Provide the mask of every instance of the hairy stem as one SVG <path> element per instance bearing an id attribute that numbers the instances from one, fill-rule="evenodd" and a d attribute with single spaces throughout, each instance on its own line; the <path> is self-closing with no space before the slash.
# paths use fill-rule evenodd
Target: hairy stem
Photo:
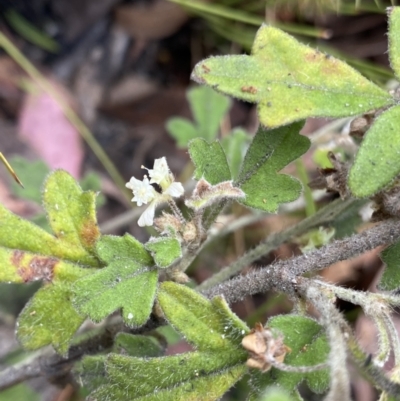
<path id="1" fill-rule="evenodd" d="M 210 298 L 219 295 L 223 295 L 229 303 L 237 302 L 245 298 L 246 296 L 265 292 L 272 289 L 289 294 L 296 298 L 295 288 L 298 277 L 305 273 L 324 269 L 337 262 L 353 258 L 365 252 L 373 249 L 379 246 L 392 244 L 398 240 L 400 236 L 400 225 L 398 219 L 391 219 L 365 231 L 342 240 L 337 240 L 314 251 L 303 255 L 286 260 L 277 262 L 266 267 L 249 273 L 245 276 L 241 276 L 210 288 L 203 289 L 203 294 Z"/>
<path id="2" fill-rule="evenodd" d="M 168 201 L 168 205 L 169 205 L 174 215 L 178 218 L 181 223 L 185 223 L 186 221 L 180 210 L 177 205 L 175 201 L 171 199 L 171 200 Z"/>
<path id="3" fill-rule="evenodd" d="M 393 381 L 388 377 L 383 369 L 373 363 L 372 355 L 368 355 L 363 351 L 354 335 L 353 331 L 345 321 L 341 318 L 341 330 L 347 343 L 347 347 L 349 351 L 353 361 L 366 379 L 375 387 L 384 391 L 389 395 L 396 396 L 400 393 L 400 384 Z M 321 289 L 320 282 L 310 279 L 301 279 L 301 286 L 304 290 L 304 292 L 310 287 L 317 285 L 319 288 L 321 293 L 327 291 Z M 378 298 L 381 294 L 369 294 Z"/>
<path id="4" fill-rule="evenodd" d="M 196 288 L 200 291 L 205 291 L 227 280 L 238 273 L 244 268 L 262 256 L 272 251 L 292 237 L 297 236 L 314 227 L 332 220 L 346 209 L 356 202 L 353 198 L 345 201 L 338 199 L 323 208 L 313 215 L 305 219 L 293 226 L 279 233 L 275 233 L 269 236 L 257 246 L 238 259 L 232 264 L 224 268 L 218 273 L 214 275 L 209 279 L 205 281 Z"/>
<path id="5" fill-rule="evenodd" d="M 277 361 L 273 362 L 270 361 L 272 366 L 282 371 L 294 373 L 308 373 L 317 371 L 325 369 L 329 367 L 328 363 L 323 363 L 315 365 L 309 366 L 296 366 L 288 365 L 283 363 L 275 362 Z"/>
<path id="6" fill-rule="evenodd" d="M 315 306 L 320 313 L 322 323 L 325 327 L 330 347 L 330 351 L 328 361 L 330 368 L 331 383 L 329 392 L 323 401 L 335 401 L 339 400 L 346 401 L 351 401 L 350 390 L 350 382 L 346 364 L 347 356 L 347 345 L 341 328 L 343 324 L 343 318 L 332 302 L 332 297 L 327 296 L 317 287 L 311 284 L 311 280 L 306 280 L 306 285 L 300 289 L 308 300 Z"/>
<path id="7" fill-rule="evenodd" d="M 382 368 L 389 358 L 391 350 L 390 345 L 390 339 L 384 319 L 380 316 L 371 316 L 370 317 L 373 321 L 378 331 L 378 352 L 373 362 Z"/>
<path id="8" fill-rule="evenodd" d="M 371 355 L 368 355 L 362 350 L 347 323 L 343 329 L 346 335 L 348 348 L 354 361 L 361 372 L 372 385 L 377 388 L 398 399 L 398 395 L 400 394 L 400 384 L 392 381 L 387 377 L 384 371 L 372 363 Z"/>
<path id="9" fill-rule="evenodd" d="M 373 321 L 378 331 L 379 345 L 379 350 L 374 360 L 377 365 L 382 367 L 389 357 L 391 351 L 390 344 L 389 329 L 386 321 L 388 315 L 390 322 L 390 312 L 388 299 L 385 299 L 385 294 L 376 294 L 369 292 L 366 293 L 325 283 L 319 280 L 313 280 L 314 284 L 323 291 L 329 291 L 334 296 L 357 305 L 361 306 L 366 315 Z"/>
<path id="10" fill-rule="evenodd" d="M 394 364 L 396 367 L 400 366 L 400 342 L 398 333 L 393 321 L 391 317 L 389 312 L 385 313 L 383 313 L 383 320 L 385 324 L 386 330 L 388 331 L 390 339 L 392 344 L 392 348 L 394 357 Z"/>

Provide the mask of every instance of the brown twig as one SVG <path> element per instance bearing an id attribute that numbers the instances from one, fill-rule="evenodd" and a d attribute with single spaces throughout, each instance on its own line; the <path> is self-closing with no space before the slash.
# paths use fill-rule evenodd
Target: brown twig
<path id="1" fill-rule="evenodd" d="M 296 279 L 304 273 L 323 269 L 337 262 L 350 259 L 379 246 L 392 244 L 400 238 L 400 220 L 396 219 L 390 219 L 371 228 L 363 232 L 344 239 L 335 241 L 312 252 L 286 260 L 278 262 L 261 269 L 251 272 L 245 276 L 241 276 L 216 286 L 202 293 L 209 298 L 219 295 L 223 295 L 228 303 L 238 302 L 247 296 L 265 292 L 273 289 L 296 297 Z"/>

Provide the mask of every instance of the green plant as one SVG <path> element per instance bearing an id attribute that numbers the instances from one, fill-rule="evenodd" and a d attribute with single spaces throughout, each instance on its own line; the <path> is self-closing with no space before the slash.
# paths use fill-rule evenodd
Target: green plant
<path id="1" fill-rule="evenodd" d="M 58 352 L 43 363 L 42 355 L 13 370 L 6 370 L 0 376 L 0 388 L 6 388 L 27 378 L 41 375 L 60 381 L 60 367 L 67 365 L 89 392 L 89 400 L 217 400 L 247 374 L 250 387 L 249 400 L 302 400 L 299 384 L 304 382 L 313 393 L 324 394 L 324 400 L 350 400 L 350 384 L 346 361 L 350 357 L 365 376 L 381 393 L 381 400 L 400 399 L 400 342 L 392 317 L 393 308 L 398 306 L 400 234 L 399 203 L 400 142 L 397 123 L 399 111 L 397 92 L 388 93 L 339 60 L 303 45 L 278 29 L 263 25 L 257 34 L 251 55 L 215 57 L 200 62 L 193 71 L 193 78 L 222 92 L 257 104 L 261 124 L 242 160 L 234 135 L 223 145 L 216 138 L 219 120 L 227 109 L 226 100 L 220 100 L 218 112 L 206 120 L 205 103 L 219 97 L 209 90 L 195 89 L 189 95 L 196 125 L 183 120 L 171 120 L 168 127 L 180 146 L 187 146 L 194 166 L 195 190 L 185 198 L 186 211 L 182 213 L 174 199 L 184 195 L 184 186 L 175 180 L 164 157 L 157 160 L 141 181 L 133 176 L 126 186 L 131 189 L 138 206 L 147 205 L 138 222 L 140 226 L 153 226 L 160 234 L 144 244 L 127 234 L 122 237 L 101 235 L 96 222 L 94 193 L 82 190 L 72 177 L 60 170 L 49 174 L 44 187 L 43 201 L 53 235 L 16 216 L 0 205 L 1 234 L 0 239 L 0 281 L 19 283 L 40 280 L 44 283 L 18 317 L 17 336 L 26 350 L 34 350 L 50 344 Z M 305 153 L 310 145 L 309 139 L 299 134 L 305 118 L 315 116 L 336 117 L 368 114 L 353 121 L 367 134 L 351 167 L 329 154 L 333 167 L 322 171 L 325 188 L 339 193 L 341 197 L 284 231 L 269 237 L 197 287 L 185 272 L 204 247 L 230 230 L 211 235 L 210 227 L 216 216 L 235 202 L 263 212 L 275 213 L 280 205 L 298 199 L 302 188 L 297 178 L 278 172 Z M 380 292 L 362 292 L 328 283 L 313 273 L 342 260 L 346 260 L 382 245 L 390 245 L 381 256 L 387 267 L 382 279 Z M 251 328 L 230 310 L 229 305 L 251 295 L 271 290 L 285 293 L 295 305 L 292 314 L 274 317 Z M 378 352 L 368 356 L 359 345 L 351 327 L 334 303 L 337 298 L 359 305 L 374 322 L 379 334 Z M 277 262 L 234 278 L 244 268 L 281 244 L 306 232 L 311 240 L 306 254 Z M 358 234 L 332 241 L 333 231 L 318 229 L 322 226 L 337 226 L 346 219 L 349 224 L 343 232 L 353 229 L 362 197 L 374 199 L 378 224 Z M 400 75 L 400 7 L 389 10 L 390 59 L 395 74 Z M 193 348 L 184 354 L 164 356 L 167 341 L 159 329 L 165 325 L 176 330 Z M 78 334 L 77 330 L 87 318 L 103 325 Z M 388 375 L 382 368 L 392 352 L 394 356 L 394 367 Z M 156 207 L 167 202 L 171 211 L 156 216 Z M 313 305 L 318 314 L 318 320 L 307 316 L 307 304 Z M 225 152 L 236 148 L 230 159 Z M 272 385 L 279 385 L 284 391 L 277 391 Z"/>

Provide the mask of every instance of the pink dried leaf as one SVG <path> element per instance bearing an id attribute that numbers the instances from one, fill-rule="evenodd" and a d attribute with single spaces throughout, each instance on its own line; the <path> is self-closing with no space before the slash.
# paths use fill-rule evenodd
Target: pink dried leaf
<path id="1" fill-rule="evenodd" d="M 39 90 L 32 93 L 27 94 L 23 104 L 19 118 L 18 127 L 18 135 L 48 164 L 51 169 L 61 168 L 67 171 L 76 178 L 79 178 L 84 154 L 81 137 L 78 132 L 68 120 L 59 104 L 50 95 Z M 58 84 L 54 84 L 55 88 L 68 104 L 72 106 L 72 100 L 65 90 Z"/>

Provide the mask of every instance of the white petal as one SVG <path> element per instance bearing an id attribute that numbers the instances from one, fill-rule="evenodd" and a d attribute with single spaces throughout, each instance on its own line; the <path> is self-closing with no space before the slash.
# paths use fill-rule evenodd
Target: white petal
<path id="1" fill-rule="evenodd" d="M 173 197 L 179 197 L 183 195 L 184 191 L 183 185 L 179 182 L 174 182 L 169 185 L 169 187 L 162 193 L 167 194 Z"/>
<path id="2" fill-rule="evenodd" d="M 155 183 L 159 184 L 164 180 L 168 178 L 170 174 L 169 168 L 165 157 L 161 157 L 163 158 L 156 159 L 154 163 L 153 169 L 149 169 L 148 171 L 151 178 L 150 184 L 151 183 Z"/>
<path id="3" fill-rule="evenodd" d="M 168 171 L 169 169 L 167 162 L 165 157 L 161 157 L 163 158 L 155 159 L 153 169 L 159 171 Z"/>
<path id="4" fill-rule="evenodd" d="M 131 177 L 130 181 L 127 184 L 126 182 L 126 187 L 132 190 L 139 184 L 137 183 L 141 183 L 142 182 L 134 177 Z"/>
<path id="5" fill-rule="evenodd" d="M 141 206 L 142 204 L 146 204 L 153 200 L 156 196 L 156 192 L 149 182 L 149 181 L 146 175 L 143 180 L 143 181 L 136 180 L 133 184 L 132 186 L 132 190 L 134 195 L 134 197 L 131 201 L 137 202 L 138 206 Z"/>
<path id="6" fill-rule="evenodd" d="M 156 202 L 151 202 L 144 212 L 143 212 L 138 221 L 138 225 L 141 227 L 148 226 L 152 226 L 153 224 L 154 217 L 155 213 Z"/>

